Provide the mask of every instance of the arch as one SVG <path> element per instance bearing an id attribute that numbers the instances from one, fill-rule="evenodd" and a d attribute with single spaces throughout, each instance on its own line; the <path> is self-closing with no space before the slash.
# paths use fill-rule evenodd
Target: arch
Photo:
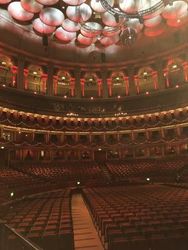
<path id="1" fill-rule="evenodd" d="M 16 80 L 17 68 L 14 64 L 13 66 L 13 62 L 11 58 L 5 55 L 1 54 L 0 55 L 0 84 L 4 86 L 15 87 L 16 87 Z"/>
<path id="2" fill-rule="evenodd" d="M 149 66 L 144 66 L 146 67 L 143 67 L 138 70 L 138 74 L 136 75 L 138 75 L 139 87 L 139 92 L 142 93 L 147 93 L 154 90 L 155 88 L 156 90 L 156 85 L 154 81 L 154 73 L 153 69 Z"/>
<path id="3" fill-rule="evenodd" d="M 59 70 L 57 74 L 57 80 L 58 81 L 54 82 L 54 94 L 60 96 L 70 96 L 71 94 L 71 76 L 69 72 L 67 72 L 69 71 Z"/>
<path id="4" fill-rule="evenodd" d="M 125 94 L 125 76 L 124 72 L 120 71 L 114 71 L 116 72 L 112 72 L 111 76 L 110 79 L 111 77 L 112 96 L 124 96 Z"/>
<path id="5" fill-rule="evenodd" d="M 35 93 L 44 94 L 46 91 L 46 87 L 43 81 L 43 70 L 41 66 L 37 65 L 30 64 L 25 72 L 27 72 L 27 74 L 25 74 L 26 79 L 25 80 L 25 89 L 27 89 L 34 92 Z"/>
<path id="6" fill-rule="evenodd" d="M 166 75 L 168 82 L 167 87 L 177 87 L 182 84 L 183 84 L 184 80 L 184 73 L 183 60 L 180 58 L 175 58 L 168 60 L 166 68 L 167 75 Z"/>
<path id="7" fill-rule="evenodd" d="M 98 97 L 98 77 L 96 73 L 94 72 L 86 72 L 84 75 L 83 80 L 84 78 L 84 96 L 87 97 Z"/>

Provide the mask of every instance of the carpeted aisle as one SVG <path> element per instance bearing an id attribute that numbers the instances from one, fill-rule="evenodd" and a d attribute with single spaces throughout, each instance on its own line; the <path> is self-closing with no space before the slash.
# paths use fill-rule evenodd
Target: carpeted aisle
<path id="1" fill-rule="evenodd" d="M 81 194 L 73 194 L 72 199 L 72 214 L 73 222 L 74 238 L 75 250 L 104 250 L 99 237 L 95 228 L 88 210 L 84 202 L 83 198 Z"/>

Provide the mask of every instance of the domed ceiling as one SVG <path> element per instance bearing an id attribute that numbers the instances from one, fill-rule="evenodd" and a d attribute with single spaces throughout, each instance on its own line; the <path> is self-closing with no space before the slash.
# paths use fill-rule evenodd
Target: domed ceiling
<path id="1" fill-rule="evenodd" d="M 18 27 L 30 32 L 30 38 L 41 40 L 43 46 L 47 46 L 52 42 L 63 49 L 68 48 L 69 52 L 75 47 L 86 54 L 95 51 L 101 51 L 107 54 L 112 54 L 125 48 L 139 46 L 140 41 L 147 40 L 160 37 L 167 33 L 177 31 L 180 27 L 184 27 L 188 22 L 188 5 L 186 1 L 146 0 L 22 0 L 18 1 L 4 0 L 0 0 L 1 27 L 8 21 Z"/>

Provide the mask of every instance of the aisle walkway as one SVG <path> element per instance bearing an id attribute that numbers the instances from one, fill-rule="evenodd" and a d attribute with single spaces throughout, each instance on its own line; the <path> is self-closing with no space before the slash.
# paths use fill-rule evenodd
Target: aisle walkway
<path id="1" fill-rule="evenodd" d="M 99 237 L 96 230 L 91 218 L 91 217 L 85 204 L 83 198 L 81 194 L 73 194 L 72 199 L 72 214 L 73 222 L 74 238 L 75 250 L 104 250 Z"/>

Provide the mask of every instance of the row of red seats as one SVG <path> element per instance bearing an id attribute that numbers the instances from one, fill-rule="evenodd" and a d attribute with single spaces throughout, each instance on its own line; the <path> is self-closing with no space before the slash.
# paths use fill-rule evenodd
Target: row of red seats
<path id="1" fill-rule="evenodd" d="M 181 158 L 177 159 L 149 159 L 126 161 L 121 161 L 107 162 L 107 167 L 110 174 L 116 179 L 127 179 L 131 180 L 136 178 L 139 179 L 146 179 L 147 177 L 153 180 L 154 181 L 174 181 L 177 173 L 183 168 L 186 163 L 187 159 L 185 158 Z"/>
<path id="2" fill-rule="evenodd" d="M 32 197 L 28 197 L 23 200 L 12 203 L 11 206 L 6 206 L 1 208 L 1 217 L 7 224 L 26 237 L 30 239 L 37 244 L 43 248 L 49 250 L 54 249 L 73 249 L 73 235 L 72 220 L 70 198 L 70 189 L 60 190 L 36 195 Z M 56 244 L 57 248 L 53 245 Z M 59 247 L 62 245 L 62 248 Z"/>
<path id="3" fill-rule="evenodd" d="M 177 188 L 155 185 L 144 185 L 146 186 L 122 187 L 106 187 L 85 189 L 83 190 L 84 196 L 92 215 L 94 222 L 105 245 L 108 250 L 146 250 L 150 249 L 159 250 L 186 250 L 188 243 L 188 190 Z"/>

